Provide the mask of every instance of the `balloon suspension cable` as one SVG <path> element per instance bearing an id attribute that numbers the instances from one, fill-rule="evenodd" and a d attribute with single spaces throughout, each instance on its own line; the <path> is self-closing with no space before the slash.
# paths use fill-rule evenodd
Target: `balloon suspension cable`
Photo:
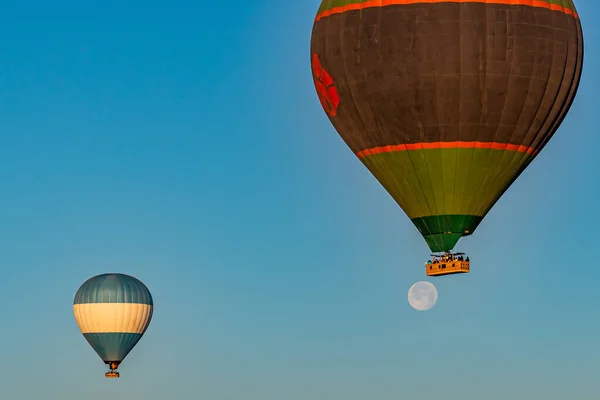
<path id="1" fill-rule="evenodd" d="M 451 258 L 455 259 L 461 257 L 459 256 L 463 256 L 462 258 L 468 257 L 464 254 L 466 253 L 462 252 L 442 251 L 444 252 L 439 252 L 436 254 L 431 254 L 431 257 L 440 258 Z"/>

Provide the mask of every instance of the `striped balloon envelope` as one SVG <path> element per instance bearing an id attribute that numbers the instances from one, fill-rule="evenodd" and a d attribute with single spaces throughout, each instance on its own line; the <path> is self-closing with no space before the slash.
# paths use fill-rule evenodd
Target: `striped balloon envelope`
<path id="1" fill-rule="evenodd" d="M 104 362 L 110 366 L 110 370 L 105 377 L 120 377 L 116 370 L 118 366 L 139 341 L 149 326 L 153 313 L 153 301 L 150 291 L 140 280 L 128 275 L 111 273 L 96 276 L 83 283 L 76 293 L 73 308 L 75 319 L 84 337 Z"/>
<path id="2" fill-rule="evenodd" d="M 579 15 L 572 0 L 323 0 L 317 12 L 312 31 L 310 56 L 314 85 L 322 106 L 332 124 L 348 146 L 406 213 L 423 237 L 432 252 L 450 252 L 461 237 L 472 234 L 495 203 L 543 149 L 558 129 L 570 109 L 579 85 L 583 63 L 583 36 Z"/>

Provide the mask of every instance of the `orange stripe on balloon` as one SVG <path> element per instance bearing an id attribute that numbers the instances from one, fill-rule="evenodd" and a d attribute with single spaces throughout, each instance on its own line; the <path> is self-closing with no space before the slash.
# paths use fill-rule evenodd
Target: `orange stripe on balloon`
<path id="1" fill-rule="evenodd" d="M 337 6 L 319 13 L 316 17 L 316 21 L 334 14 L 340 14 L 349 11 L 360 10 L 365 8 L 382 7 L 394 5 L 424 4 L 439 3 L 474 3 L 489 4 L 512 5 L 523 5 L 563 12 L 565 14 L 574 16 L 574 18 L 579 18 L 575 10 L 563 6 L 558 4 L 551 4 L 547 1 L 535 0 L 368 0 L 360 3 L 349 4 L 342 6 Z"/>
<path id="2" fill-rule="evenodd" d="M 525 153 L 531 155 L 536 155 L 537 151 L 531 147 L 507 143 L 487 142 L 472 141 L 468 142 L 462 141 L 454 141 L 452 142 L 415 143 L 411 144 L 390 145 L 372 148 L 363 150 L 356 153 L 357 158 L 363 158 L 371 155 L 394 152 L 405 151 L 409 151 L 429 149 L 446 149 L 459 148 L 468 149 L 472 148 L 483 149 L 490 149 L 512 151 Z"/>

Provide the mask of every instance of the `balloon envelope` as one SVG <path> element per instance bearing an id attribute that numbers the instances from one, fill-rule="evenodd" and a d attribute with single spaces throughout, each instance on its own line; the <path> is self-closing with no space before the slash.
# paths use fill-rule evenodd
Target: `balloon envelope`
<path id="1" fill-rule="evenodd" d="M 120 274 L 103 274 L 94 277 L 85 282 L 78 290 L 75 296 L 73 309 L 76 321 L 84 337 L 105 363 L 120 363 L 139 341 L 148 327 L 153 313 L 153 300 L 149 290 L 141 281 L 128 275 Z"/>
<path id="2" fill-rule="evenodd" d="M 579 17 L 571 0 L 542 0 L 525 2 L 521 0 L 417 1 L 323 0 L 314 23 L 311 42 L 311 63 L 315 86 L 319 99 L 331 122 L 346 143 L 406 213 L 423 236 L 432 251 L 450 251 L 462 236 L 472 234 L 493 205 L 531 162 L 557 130 L 573 101 L 581 76 L 583 57 L 583 38 Z"/>

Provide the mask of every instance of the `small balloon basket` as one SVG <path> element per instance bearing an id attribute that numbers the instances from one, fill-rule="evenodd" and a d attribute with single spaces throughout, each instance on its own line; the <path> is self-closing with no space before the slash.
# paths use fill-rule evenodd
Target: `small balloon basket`
<path id="1" fill-rule="evenodd" d="M 118 378 L 120 377 L 120 373 L 115 370 L 118 368 L 119 363 L 117 362 L 106 362 L 106 364 L 108 364 L 110 369 L 109 371 L 105 373 L 105 377 L 108 378 Z"/>

